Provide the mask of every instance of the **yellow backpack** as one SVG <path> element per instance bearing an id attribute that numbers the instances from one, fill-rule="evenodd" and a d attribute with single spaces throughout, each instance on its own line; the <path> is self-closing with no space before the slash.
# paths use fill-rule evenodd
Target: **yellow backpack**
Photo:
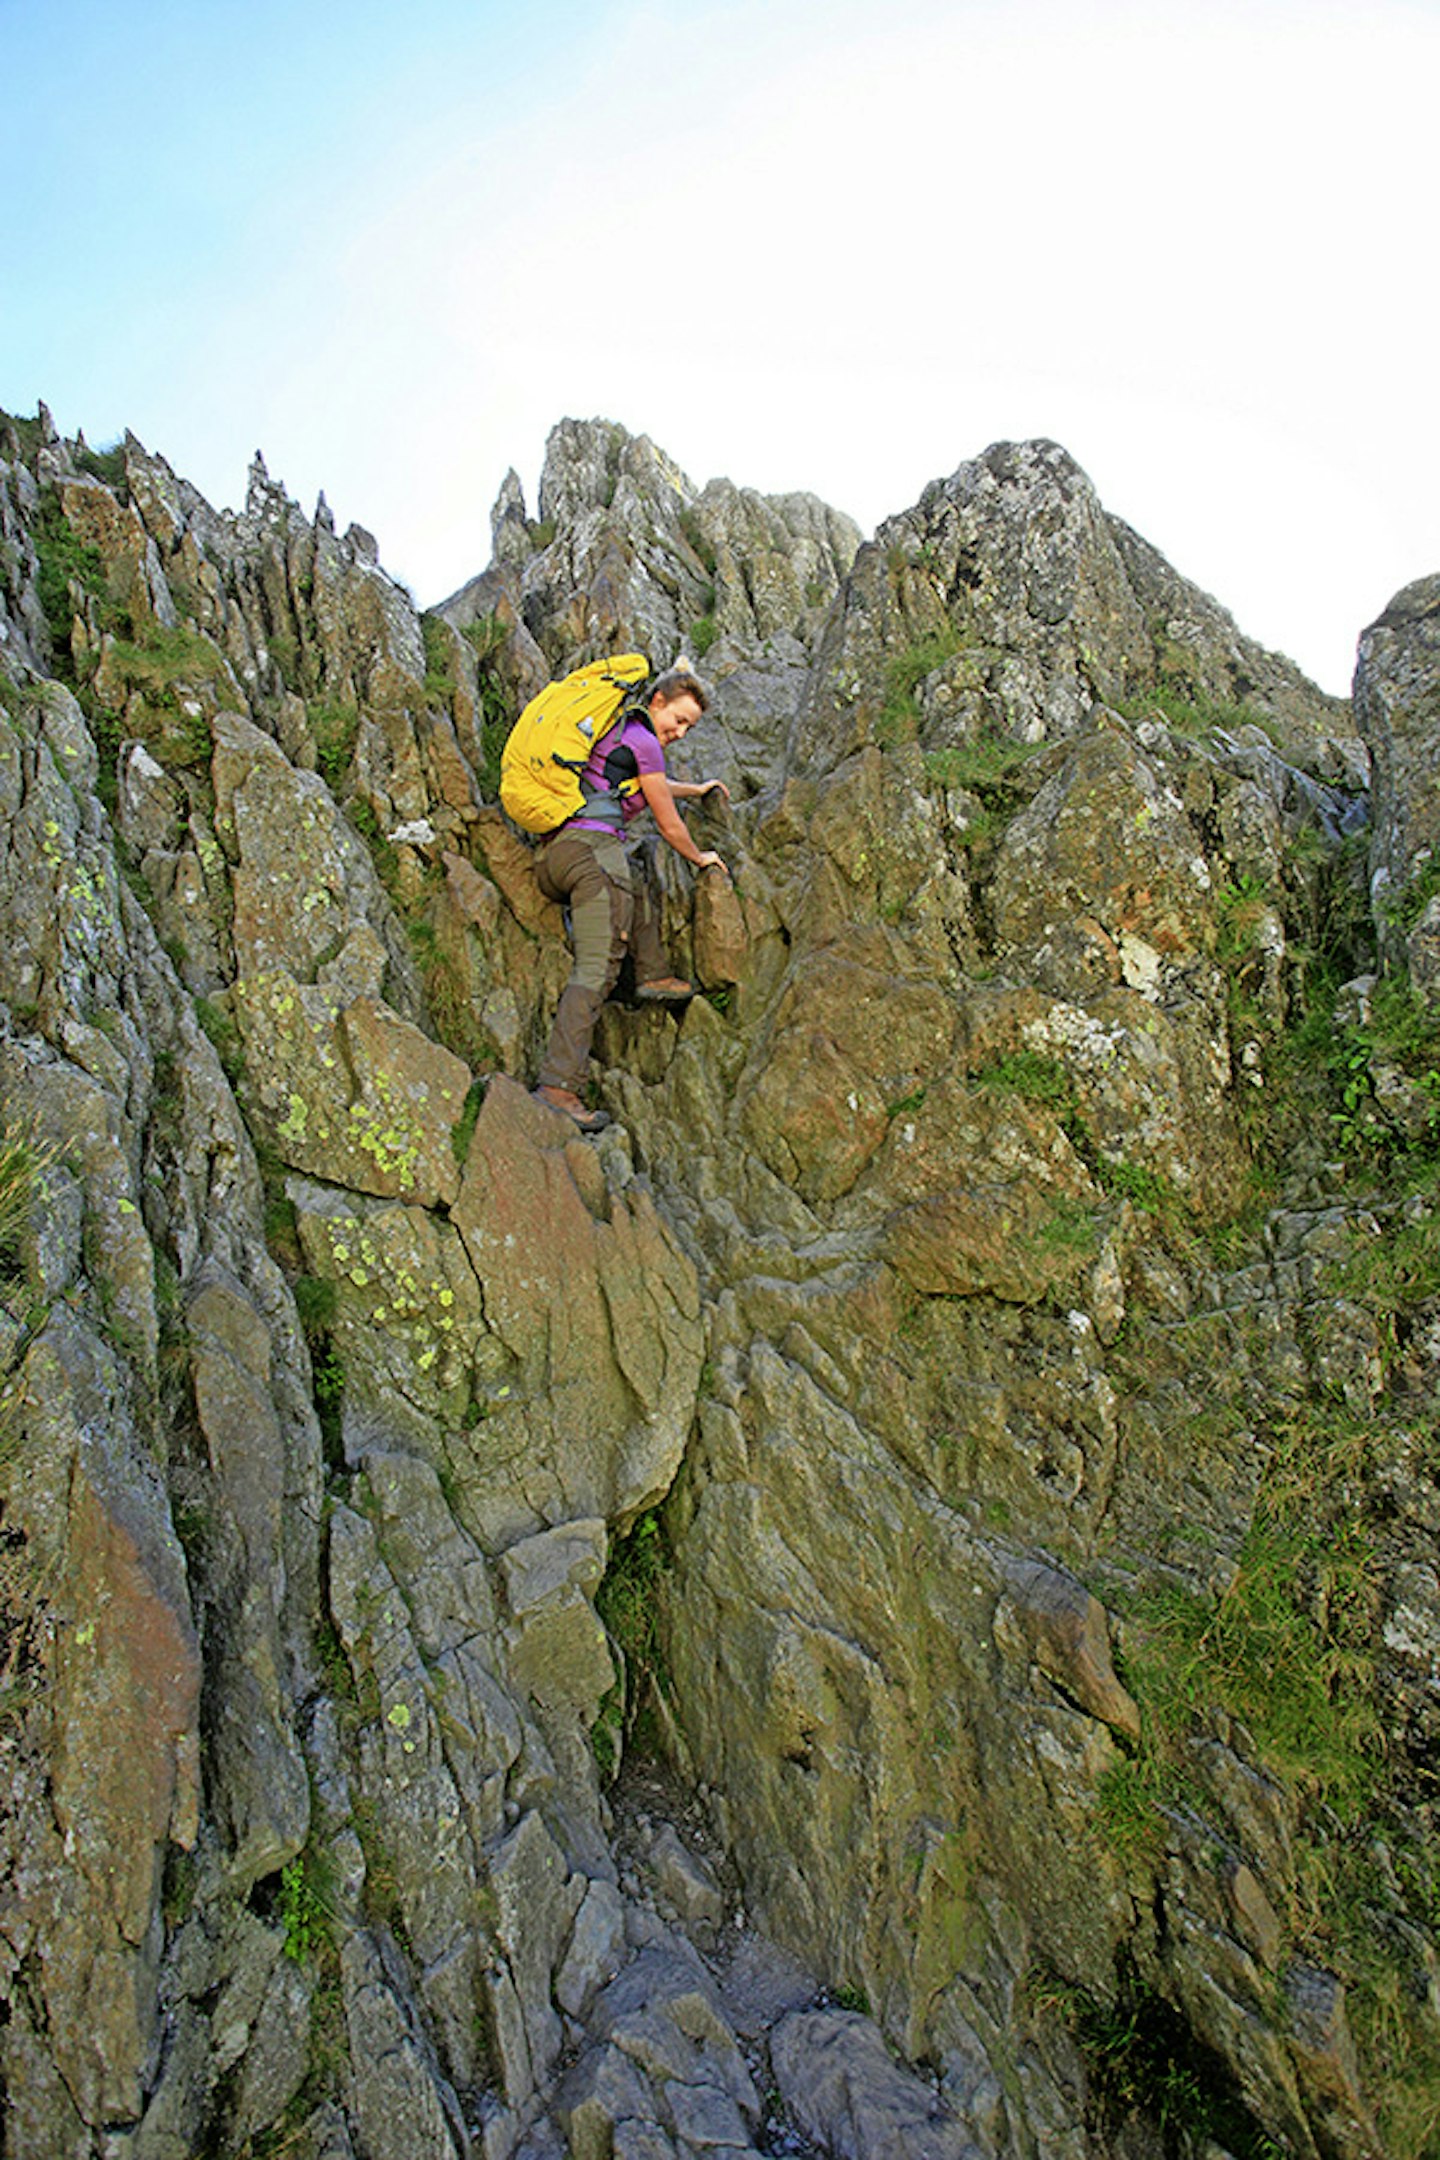
<path id="1" fill-rule="evenodd" d="M 526 705 L 511 731 L 502 753 L 500 797 L 502 808 L 521 828 L 536 834 L 549 833 L 580 811 L 585 801 L 578 778 L 594 748 L 621 718 L 628 694 L 650 677 L 650 662 L 640 654 L 626 654 L 595 661 L 550 684 Z"/>

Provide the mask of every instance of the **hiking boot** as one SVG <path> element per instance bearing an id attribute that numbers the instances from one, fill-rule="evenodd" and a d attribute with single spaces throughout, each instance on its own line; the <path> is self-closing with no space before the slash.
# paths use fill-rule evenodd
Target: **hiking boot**
<path id="1" fill-rule="evenodd" d="M 583 1133 L 594 1134 L 606 1129 L 611 1122 L 609 1115 L 602 1110 L 590 1111 L 573 1091 L 555 1085 L 541 1084 L 531 1091 L 534 1099 L 569 1117 Z"/>
<path id="2" fill-rule="evenodd" d="M 695 993 L 692 983 L 673 977 L 661 977 L 637 986 L 635 994 L 638 1001 L 647 1002 L 685 1002 L 691 1000 Z"/>

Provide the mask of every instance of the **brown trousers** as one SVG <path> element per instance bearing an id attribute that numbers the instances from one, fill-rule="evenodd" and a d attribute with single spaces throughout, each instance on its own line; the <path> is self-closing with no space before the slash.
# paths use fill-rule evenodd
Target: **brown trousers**
<path id="1" fill-rule="evenodd" d="M 535 865 L 539 885 L 547 897 L 569 907 L 574 965 L 571 979 L 563 991 L 537 1082 L 578 1092 L 587 1079 L 591 1040 L 601 1006 L 615 986 L 627 948 L 633 953 L 638 983 L 669 974 L 649 889 L 627 856 L 620 834 L 563 828 L 539 850 Z"/>

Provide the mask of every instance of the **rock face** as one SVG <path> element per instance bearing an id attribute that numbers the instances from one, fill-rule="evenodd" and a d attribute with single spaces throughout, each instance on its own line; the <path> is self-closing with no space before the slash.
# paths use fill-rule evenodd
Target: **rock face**
<path id="1" fill-rule="evenodd" d="M 1440 578 L 1430 577 L 1405 588 L 1363 636 L 1356 688 L 1356 715 L 1370 742 L 1375 762 L 1374 839 L 1372 849 L 1372 894 L 1380 938 L 1393 960 L 1407 964 L 1410 977 L 1429 1004 L 1440 995 L 1440 912 L 1435 897 L 1437 846 L 1440 842 L 1440 782 L 1433 763 L 1437 718 L 1436 683 L 1440 659 Z"/>
<path id="2" fill-rule="evenodd" d="M 815 500 L 691 483 L 650 443 L 599 421 L 555 430 L 533 522 L 512 476 L 496 505 L 492 566 L 423 619 L 360 531 L 302 515 L 256 460 L 244 513 L 218 513 L 136 441 L 97 456 L 40 416 L 0 427 L 0 1601 L 4 1611 L 0 2077 L 15 2160 L 294 2154 L 301 2160 L 517 2160 L 803 2152 L 864 2160 L 1075 2160 L 1192 2145 L 1340 2160 L 1431 2151 L 1440 2065 L 1431 1772 L 1440 1733 L 1433 1400 L 1440 1360 L 1440 1233 L 1425 1177 L 1435 1141 L 1435 580 L 1408 588 L 1362 642 L 1354 715 L 1261 648 L 1114 518 L 1055 444 L 996 445 L 867 542 Z M 525 1091 L 567 966 L 562 924 L 492 797 L 506 718 L 553 669 L 630 645 L 700 657 L 716 701 L 676 769 L 728 779 L 734 802 L 690 813 L 738 872 L 733 886 L 654 865 L 674 961 L 706 990 L 682 1015 L 612 1003 L 598 1032 L 595 1082 L 615 1122 L 592 1142 Z M 1360 864 L 1375 756 L 1370 903 Z"/>

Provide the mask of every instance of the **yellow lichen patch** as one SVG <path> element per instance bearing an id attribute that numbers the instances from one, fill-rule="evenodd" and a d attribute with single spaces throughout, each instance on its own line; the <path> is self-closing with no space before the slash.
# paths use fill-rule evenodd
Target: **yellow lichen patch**
<path id="1" fill-rule="evenodd" d="M 293 1142 L 299 1142 L 304 1139 L 308 1122 L 308 1106 L 302 1097 L 292 1091 L 288 1097 L 289 1105 L 288 1112 L 277 1128 L 280 1138 Z"/>

